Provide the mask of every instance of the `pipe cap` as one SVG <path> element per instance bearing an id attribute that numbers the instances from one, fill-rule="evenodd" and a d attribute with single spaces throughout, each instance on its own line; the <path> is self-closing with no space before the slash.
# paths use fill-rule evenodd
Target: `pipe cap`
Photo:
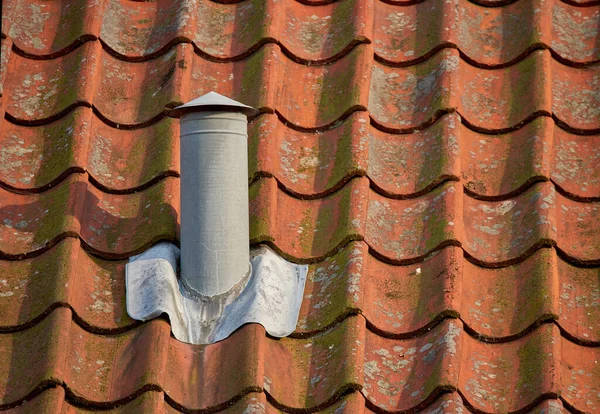
<path id="1" fill-rule="evenodd" d="M 257 115 L 259 111 L 252 107 L 243 104 L 215 92 L 210 92 L 168 112 L 169 117 L 178 118 L 187 113 L 195 112 L 212 111 L 239 112 L 244 114 L 248 117 Z"/>

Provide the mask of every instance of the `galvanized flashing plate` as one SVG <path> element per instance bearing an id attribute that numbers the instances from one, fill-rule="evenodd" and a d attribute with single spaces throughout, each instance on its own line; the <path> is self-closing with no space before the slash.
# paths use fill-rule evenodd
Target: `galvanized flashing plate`
<path id="1" fill-rule="evenodd" d="M 179 249 L 171 243 L 161 242 L 140 255 L 132 257 L 126 267 L 126 284 L 127 312 L 133 319 L 145 321 L 166 313 L 169 317 L 173 334 L 179 341 L 195 344 L 209 344 L 225 339 L 243 324 L 250 323 L 260 323 L 271 336 L 283 337 L 292 333 L 295 329 L 303 296 L 308 266 L 291 263 L 282 258 L 265 245 L 252 250 L 250 259 L 252 268 L 250 279 L 240 295 L 234 292 L 231 296 L 221 295 L 210 298 L 199 298 L 189 293 L 177 278 L 177 271 L 179 256 Z"/>

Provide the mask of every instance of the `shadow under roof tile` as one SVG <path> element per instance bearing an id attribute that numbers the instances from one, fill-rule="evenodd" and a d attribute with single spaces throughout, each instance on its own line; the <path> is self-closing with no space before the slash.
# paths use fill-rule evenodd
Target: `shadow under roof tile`
<path id="1" fill-rule="evenodd" d="M 68 237 L 49 250 L 30 260 L 0 260 L 0 273 L 4 275 L 1 290 L 4 299 L 0 302 L 0 321 L 1 331 L 14 331 L 27 328 L 37 323 L 57 307 L 71 307 L 75 321 L 88 331 L 109 334 L 128 329 L 137 324 L 127 315 L 125 297 L 125 261 L 104 260 L 85 252 L 79 239 Z"/>
<path id="2" fill-rule="evenodd" d="M 87 172 L 93 182 L 107 192 L 127 192 L 144 187 L 168 175 L 175 176 L 179 174 L 178 158 L 179 132 L 177 121 L 170 118 L 166 118 L 152 125 L 143 128 L 131 130 L 121 130 L 105 124 L 93 112 L 91 108 L 77 107 L 65 116 L 48 124 L 37 126 L 26 126 L 12 123 L 6 119 L 0 138 L 0 183 L 17 192 L 40 192 L 60 183 L 70 174 Z"/>
<path id="3" fill-rule="evenodd" d="M 193 51 L 192 46 L 188 44 L 177 44 L 162 56 L 143 62 L 130 62 L 121 60 L 105 52 L 101 54 L 98 74 L 91 73 L 87 76 L 97 77 L 97 85 L 94 98 L 94 105 L 105 119 L 116 125 L 144 125 L 153 123 L 162 118 L 167 107 L 174 107 L 188 101 L 191 97 L 189 93 L 189 80 Z"/>
<path id="4" fill-rule="evenodd" d="M 493 269 L 477 266 L 465 259 L 460 248 L 449 246 L 414 264 L 398 266 L 382 262 L 370 253 L 368 244 L 362 242 L 351 242 L 339 252 L 323 261 L 309 265 L 307 284 L 294 338 L 305 338 L 335 327 L 352 315 L 363 314 L 370 330 L 385 337 L 404 338 L 420 335 L 449 318 L 460 318 L 471 336 L 483 341 L 504 342 L 524 336 L 541 323 L 554 322 L 561 328 L 563 335 L 578 343 L 590 346 L 600 343 L 600 331 L 594 321 L 600 316 L 594 300 L 599 290 L 595 281 L 599 269 L 577 267 L 559 258 L 553 248 L 542 248 L 523 261 L 503 268 Z M 57 307 L 71 307 L 74 319 L 86 331 L 107 334 L 121 332 L 139 325 L 126 314 L 124 271 L 125 262 L 101 259 L 86 252 L 77 238 L 67 238 L 41 255 L 25 261 L 0 260 L 0 270 L 4 276 L 0 290 L 2 296 L 0 325 L 3 332 L 12 332 L 28 328 L 38 323 Z"/>
<path id="5" fill-rule="evenodd" d="M 201 7 L 195 5 L 205 2 L 194 2 L 187 0 L 178 0 L 167 2 L 134 2 L 126 0 L 107 0 L 105 4 L 98 37 L 107 45 L 109 49 L 127 60 L 133 60 L 165 53 L 176 43 L 183 42 L 190 42 L 193 36 L 196 19 L 195 10 Z"/>
<path id="6" fill-rule="evenodd" d="M 596 6 L 583 8 L 567 4 L 559 0 L 553 0 L 548 3 L 538 0 L 527 3 L 516 1 L 501 7 L 490 8 L 465 0 L 444 1 L 440 0 L 429 0 L 405 6 L 400 6 L 391 2 L 375 2 L 375 16 L 373 40 L 375 53 L 386 62 L 405 65 L 424 59 L 443 47 L 454 47 L 459 49 L 470 63 L 479 66 L 495 66 L 513 64 L 522 59 L 535 48 L 549 48 L 558 59 L 571 65 L 594 62 L 600 60 L 600 50 L 597 45 L 600 19 L 600 8 Z"/>
<path id="7" fill-rule="evenodd" d="M 17 191 L 47 187 L 69 172 L 82 172 L 86 169 L 85 155 L 89 146 L 92 115 L 92 108 L 78 107 L 64 117 L 45 125 L 37 126 L 27 126 L 15 124 L 6 119 L 1 130 L 0 143 L 0 181 L 8 187 Z"/>
<path id="8" fill-rule="evenodd" d="M 20 404 L 26 398 L 42 383 L 52 383 L 63 378 L 67 369 L 64 364 L 69 356 L 71 321 L 71 310 L 64 308 L 59 308 L 46 317 L 42 322 L 22 331 L 10 333 L 0 333 L 0 347 L 3 351 L 0 355 L 0 407 L 9 407 Z"/>
<path id="9" fill-rule="evenodd" d="M 12 117 L 20 120 L 24 123 L 39 122 L 60 115 L 75 105 L 91 105 L 98 61 L 102 52 L 100 42 L 88 42 L 68 54 L 59 58 L 50 60 L 32 60 L 13 54 L 8 64 L 8 71 L 4 87 L 6 100 L 5 109 Z"/>
<path id="10" fill-rule="evenodd" d="M 53 57 L 75 47 L 81 42 L 95 39 L 99 32 L 99 28 L 103 10 L 102 2 L 95 0 L 84 0 L 48 2 L 36 0 L 8 0 L 4 2 L 3 19 L 3 32 L 14 41 L 17 48 L 26 54 L 36 56 Z M 4 23 L 8 23 L 5 30 Z"/>
<path id="11" fill-rule="evenodd" d="M 120 195 L 105 193 L 89 184 L 84 176 L 72 175 L 56 187 L 39 194 L 14 194 L 0 188 L 0 253 L 6 257 L 19 258 L 40 254 L 64 237 L 80 237 L 89 249 L 113 258 L 125 257 L 145 249 L 159 240 L 175 240 L 178 229 L 179 192 L 178 179 L 170 177 L 147 189 L 138 193 Z"/>

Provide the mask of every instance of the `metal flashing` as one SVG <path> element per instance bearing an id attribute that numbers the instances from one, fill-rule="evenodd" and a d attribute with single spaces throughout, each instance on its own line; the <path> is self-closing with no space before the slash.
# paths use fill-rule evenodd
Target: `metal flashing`
<path id="1" fill-rule="evenodd" d="M 127 312 L 134 319 L 144 321 L 152 319 L 166 313 L 169 317 L 173 334 L 179 341 L 195 344 L 211 344 L 225 339 L 242 325 L 249 323 L 260 323 L 270 335 L 277 337 L 287 336 L 295 330 L 303 296 L 308 266 L 291 263 L 282 258 L 267 246 L 261 246 L 251 251 L 251 276 L 224 294 L 211 297 L 201 296 L 191 293 L 177 277 L 179 250 L 175 245 L 167 242 L 161 242 L 139 255 L 132 257 L 126 267 L 126 288 Z"/>

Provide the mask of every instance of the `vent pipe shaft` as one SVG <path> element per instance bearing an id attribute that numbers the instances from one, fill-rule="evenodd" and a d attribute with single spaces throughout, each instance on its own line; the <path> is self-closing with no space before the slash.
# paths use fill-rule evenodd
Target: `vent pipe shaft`
<path id="1" fill-rule="evenodd" d="M 133 319 L 145 321 L 166 313 L 169 317 L 173 334 L 178 340 L 195 344 L 209 344 L 224 339 L 245 323 L 261 323 L 270 335 L 278 337 L 287 336 L 295 330 L 303 297 L 308 266 L 290 263 L 265 246 L 254 249 L 250 254 L 249 239 L 247 117 L 259 114 L 257 110 L 212 92 L 168 112 L 171 117 L 181 117 L 180 127 L 181 143 L 180 159 L 181 185 L 181 249 L 167 242 L 161 242 L 140 255 L 132 257 L 126 267 L 127 312 Z M 177 261 L 179 257 L 181 273 L 177 279 Z"/>
<path id="2" fill-rule="evenodd" d="M 213 296 L 228 292 L 236 285 L 246 281 L 250 273 L 249 248 L 248 168 L 247 139 L 247 115 L 258 111 L 215 93 L 211 93 L 172 111 L 172 115 L 181 117 L 180 130 L 181 214 L 180 218 L 181 232 L 181 277 L 184 286 L 203 296 Z"/>

